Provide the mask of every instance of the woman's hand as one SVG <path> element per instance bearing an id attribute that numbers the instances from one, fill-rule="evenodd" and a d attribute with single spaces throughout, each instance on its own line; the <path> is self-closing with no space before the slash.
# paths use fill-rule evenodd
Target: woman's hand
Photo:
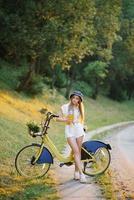
<path id="1" fill-rule="evenodd" d="M 73 120 L 68 117 L 64 118 L 66 117 L 58 117 L 60 118 L 56 118 L 56 121 L 60 122 L 64 122 L 69 125 L 73 123 Z"/>
<path id="2" fill-rule="evenodd" d="M 76 124 L 74 123 L 79 123 L 79 120 L 74 120 L 73 123 Z"/>
<path id="3" fill-rule="evenodd" d="M 60 118 L 56 118 L 56 121 L 60 122 L 64 122 L 68 124 L 72 123 L 72 121 L 68 118 L 62 117 L 58 117 Z"/>
<path id="4" fill-rule="evenodd" d="M 73 119 L 72 119 L 69 117 L 67 117 L 65 122 L 69 125 L 73 123 Z"/>

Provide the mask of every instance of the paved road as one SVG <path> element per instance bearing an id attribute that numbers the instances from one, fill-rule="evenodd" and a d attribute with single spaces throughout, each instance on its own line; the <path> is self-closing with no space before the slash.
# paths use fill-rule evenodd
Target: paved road
<path id="1" fill-rule="evenodd" d="M 127 127 L 122 128 L 124 129 L 119 130 L 115 130 L 110 134 L 112 135 L 105 140 L 111 144 L 112 148 L 111 154 L 112 156 L 111 164 L 112 172 L 113 172 L 112 177 L 111 177 L 114 183 L 117 187 L 117 196 L 119 196 L 119 200 L 121 198 L 125 199 L 130 200 L 134 199 L 134 125 L 130 125 Z"/>
<path id="2" fill-rule="evenodd" d="M 124 155 L 129 162 L 131 162 L 131 163 L 134 167 L 134 125 L 129 127 L 128 127 L 119 132 L 117 136 L 118 144 Z"/>

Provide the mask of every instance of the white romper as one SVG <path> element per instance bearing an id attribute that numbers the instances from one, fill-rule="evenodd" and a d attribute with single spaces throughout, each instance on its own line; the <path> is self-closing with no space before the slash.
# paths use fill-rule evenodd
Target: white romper
<path id="1" fill-rule="evenodd" d="M 83 129 L 83 124 L 79 122 L 80 113 L 79 108 L 75 107 L 73 107 L 73 118 L 74 120 L 72 121 L 74 122 L 68 125 L 66 123 L 65 128 L 65 136 L 66 138 L 71 137 L 77 138 L 81 136 L 85 136 L 85 133 Z M 69 102 L 68 104 L 64 104 L 61 108 L 62 112 L 64 117 L 67 117 L 68 116 L 70 111 L 69 110 Z"/>

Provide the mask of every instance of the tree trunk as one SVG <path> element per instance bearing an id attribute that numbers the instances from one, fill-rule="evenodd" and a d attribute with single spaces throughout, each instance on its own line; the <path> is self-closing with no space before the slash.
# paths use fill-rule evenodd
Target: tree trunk
<path id="1" fill-rule="evenodd" d="M 21 62 L 20 64 L 20 52 L 17 52 L 17 50 L 15 50 L 14 61 L 14 62 L 17 67 L 20 66 Z"/>
<path id="2" fill-rule="evenodd" d="M 67 85 L 66 90 L 65 97 L 68 99 L 70 92 L 71 91 L 73 82 L 75 78 L 75 67 L 73 68 L 72 66 L 72 73 L 70 76 L 71 68 L 68 70 L 67 79 Z"/>
<path id="3" fill-rule="evenodd" d="M 92 98 L 96 100 L 98 95 L 99 89 L 99 82 L 98 78 L 96 78 L 95 83 L 94 91 L 92 95 Z"/>
<path id="4" fill-rule="evenodd" d="M 69 81 L 68 79 L 68 84 L 67 85 L 65 97 L 68 99 L 72 86 L 73 81 L 72 80 L 71 78 Z"/>
<path id="5" fill-rule="evenodd" d="M 52 76 L 51 89 L 54 90 L 55 83 L 56 79 L 55 69 L 52 69 Z"/>
<path id="6" fill-rule="evenodd" d="M 39 56 L 36 61 L 35 69 L 35 73 L 38 74 L 40 74 L 41 62 L 41 60 Z"/>
<path id="7" fill-rule="evenodd" d="M 20 83 L 16 89 L 16 91 L 20 92 L 21 91 L 25 90 L 29 85 L 30 81 L 31 83 L 32 78 L 35 73 L 35 61 L 36 60 L 32 61 L 29 67 L 29 70 L 25 77 L 24 76 Z"/>
<path id="8" fill-rule="evenodd" d="M 129 91 L 131 90 L 127 91 L 128 100 L 131 100 L 133 96 L 133 91 Z"/>

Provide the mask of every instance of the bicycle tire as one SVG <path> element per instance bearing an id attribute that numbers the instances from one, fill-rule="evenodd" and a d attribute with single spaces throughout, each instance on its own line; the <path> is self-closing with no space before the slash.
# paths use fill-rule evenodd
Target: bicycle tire
<path id="1" fill-rule="evenodd" d="M 15 160 L 15 167 L 18 173 L 22 176 L 29 178 L 38 178 L 44 176 L 48 171 L 50 169 L 51 163 L 37 164 L 38 163 L 33 164 L 32 161 L 39 151 L 40 147 L 40 145 L 36 144 L 32 144 L 24 147 L 17 153 Z"/>
<path id="2" fill-rule="evenodd" d="M 111 161 L 111 157 L 110 153 L 108 149 L 104 147 L 102 147 L 98 149 L 97 150 L 94 154 L 93 156 L 94 156 L 95 161 L 84 162 L 84 164 L 83 173 L 89 176 L 94 176 L 103 174 L 107 169 L 109 166 Z"/>

